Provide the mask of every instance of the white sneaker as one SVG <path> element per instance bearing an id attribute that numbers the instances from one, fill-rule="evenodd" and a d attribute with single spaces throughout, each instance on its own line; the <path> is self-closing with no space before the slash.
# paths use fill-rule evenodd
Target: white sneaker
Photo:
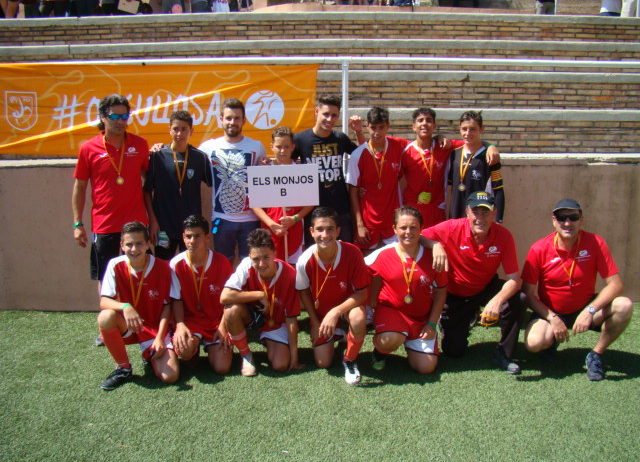
<path id="1" fill-rule="evenodd" d="M 243 355 L 242 359 L 241 374 L 246 377 L 255 376 L 257 373 L 256 367 L 254 365 L 252 356 L 244 357 Z"/>
<path id="2" fill-rule="evenodd" d="M 346 383 L 350 385 L 355 385 L 361 382 L 361 376 L 355 361 L 343 361 L 343 365 L 345 370 L 345 379 Z"/>

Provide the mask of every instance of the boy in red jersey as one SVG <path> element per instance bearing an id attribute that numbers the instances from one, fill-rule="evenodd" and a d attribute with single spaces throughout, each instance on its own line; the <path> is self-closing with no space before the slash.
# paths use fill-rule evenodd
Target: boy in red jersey
<path id="1" fill-rule="evenodd" d="M 101 287 L 100 312 L 98 316 L 98 327 L 104 343 L 117 365 L 116 369 L 100 385 L 103 390 L 112 390 L 132 378 L 132 369 L 126 349 L 125 344 L 139 343 L 144 360 L 150 361 L 156 375 L 165 383 L 172 383 L 177 380 L 179 373 L 179 364 L 168 334 L 168 327 L 170 312 L 169 297 L 171 278 L 169 263 L 146 253 L 151 246 L 146 226 L 139 222 L 132 222 L 124 225 L 122 229 L 121 248 L 124 254 L 109 261 Z"/>
<path id="2" fill-rule="evenodd" d="M 283 212 L 283 207 L 257 208 L 252 208 L 253 212 L 262 222 L 262 226 L 270 230 L 275 247 L 277 257 L 294 265 L 302 252 L 303 244 L 303 224 L 302 219 L 313 209 L 312 205 L 303 207 L 286 207 Z M 295 147 L 293 140 L 293 134 L 289 127 L 278 127 L 273 130 L 271 147 L 274 157 L 272 165 L 289 165 L 293 164 L 291 156 Z M 285 257 L 285 247 L 289 255 Z"/>
<path id="3" fill-rule="evenodd" d="M 367 114 L 367 128 L 370 138 L 368 142 L 361 145 L 352 152 L 347 171 L 346 181 L 349 186 L 350 202 L 355 225 L 354 242 L 362 249 L 371 250 L 376 248 L 382 241 L 385 245 L 396 240 L 393 230 L 393 212 L 399 205 L 399 184 L 402 152 L 408 143 L 407 140 L 386 136 L 390 126 L 388 110 L 374 106 Z"/>
<path id="4" fill-rule="evenodd" d="M 221 295 L 221 303 L 225 304 L 224 322 L 227 329 L 230 342 L 237 348 L 242 357 L 241 373 L 245 376 L 254 376 L 256 372 L 252 354 L 248 345 L 246 330 L 246 326 L 257 326 L 260 330 L 260 339 L 266 344 L 268 359 L 273 369 L 277 371 L 299 369 L 297 340 L 298 330 L 297 317 L 300 313 L 299 298 L 295 290 L 295 270 L 287 263 L 275 258 L 275 248 L 268 230 L 260 228 L 250 232 L 247 241 L 249 256 L 244 258 L 226 283 Z"/>
<path id="5" fill-rule="evenodd" d="M 547 351 L 548 355 L 552 353 L 560 342 L 568 341 L 570 327 L 575 335 L 592 329 L 600 332 L 598 342 L 585 358 L 588 379 L 592 381 L 604 380 L 605 375 L 601 357 L 609 346 L 626 328 L 631 319 L 633 307 L 630 299 L 621 295 L 623 288 L 623 282 L 606 243 L 600 236 L 582 230 L 583 217 L 580 204 L 575 199 L 562 199 L 554 206 L 552 221 L 555 232 L 534 243 L 527 256 L 523 270 L 523 290 L 534 313 L 525 333 L 525 347 L 532 352 Z M 605 281 L 605 286 L 596 294 L 595 286 L 598 273 Z"/>
<path id="6" fill-rule="evenodd" d="M 171 294 L 175 328 L 173 339 L 174 348 L 180 359 L 187 361 L 198 355 L 201 343 L 208 355 L 209 363 L 217 374 L 227 374 L 231 366 L 232 352 L 226 341 L 226 331 L 220 326 L 224 309 L 220 302 L 221 291 L 232 272 L 231 264 L 225 256 L 209 249 L 209 224 L 203 217 L 198 215 L 191 215 L 183 221 L 183 239 L 187 250 L 177 255 L 171 260 L 172 278 Z"/>
<path id="7" fill-rule="evenodd" d="M 318 207 L 311 214 L 311 234 L 316 243 L 303 252 L 297 263 L 296 289 L 300 292 L 302 304 L 309 314 L 311 326 L 311 336 L 314 347 L 315 362 L 318 367 L 327 368 L 332 364 L 335 350 L 334 343 L 346 334 L 342 328 L 348 326 L 347 343 L 343 358 L 343 365 L 345 369 L 345 379 L 348 384 L 357 384 L 361 379 L 356 360 L 366 334 L 366 318 L 364 308 L 370 278 L 361 253 L 355 245 L 336 240 L 340 233 L 337 214 L 333 209 L 326 207 Z"/>
<path id="8" fill-rule="evenodd" d="M 437 334 L 436 327 L 445 302 L 447 276 L 446 272 L 436 272 L 433 268 L 432 251 L 420 244 L 420 235 L 422 215 L 416 208 L 405 206 L 395 210 L 394 231 L 399 241 L 379 249 L 366 257 L 365 261 L 373 273 L 371 297 L 371 306 L 375 308 L 374 320 L 376 332 L 373 341 L 375 347 L 373 368 L 380 371 L 383 367 L 386 355 L 397 349 L 404 344 L 410 366 L 419 373 L 426 374 L 433 372 L 437 365 Z"/>

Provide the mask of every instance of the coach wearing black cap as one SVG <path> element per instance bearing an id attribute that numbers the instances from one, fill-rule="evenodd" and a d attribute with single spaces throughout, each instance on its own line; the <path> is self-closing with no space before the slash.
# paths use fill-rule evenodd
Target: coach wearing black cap
<path id="1" fill-rule="evenodd" d="M 443 332 L 442 350 L 446 354 L 453 357 L 460 356 L 467 350 L 469 330 L 482 306 L 481 323 L 486 326 L 500 322 L 501 336 L 493 357 L 500 367 L 512 374 L 520 373 L 520 366 L 511 359 L 516 346 L 524 308 L 520 295 L 521 283 L 514 239 L 505 227 L 495 222 L 494 197 L 485 191 L 471 193 L 467 200 L 466 217 L 448 220 L 423 231 L 423 236 L 439 242 L 443 245 L 449 260 L 449 277 L 446 304 L 440 319 Z M 497 273 L 501 265 L 506 275 L 506 280 L 499 279 Z"/>
<path id="2" fill-rule="evenodd" d="M 609 345 L 625 330 L 632 316 L 632 301 L 622 295 L 623 283 L 605 240 L 599 236 L 582 230 L 583 219 L 581 205 L 575 199 L 562 199 L 553 207 L 552 220 L 554 232 L 534 243 L 530 249 L 522 272 L 523 290 L 534 313 L 525 333 L 525 344 L 528 350 L 535 352 L 545 352 L 547 356 L 554 353 L 558 343 L 568 340 L 570 331 L 576 335 L 591 329 L 601 332 L 597 344 L 586 356 L 587 378 L 592 381 L 603 380 L 604 374 L 601 356 Z M 595 293 L 597 273 L 605 280 L 606 284 L 599 293 Z"/>

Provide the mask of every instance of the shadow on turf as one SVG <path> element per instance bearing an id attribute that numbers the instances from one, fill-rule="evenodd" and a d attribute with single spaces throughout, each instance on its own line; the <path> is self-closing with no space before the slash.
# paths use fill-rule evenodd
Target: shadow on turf
<path id="1" fill-rule="evenodd" d="M 538 375 L 528 374 L 517 378 L 522 381 L 531 382 L 546 379 L 561 379 L 576 374 L 582 374 L 586 373 L 585 358 L 590 349 L 586 348 L 570 348 L 560 349 L 551 361 L 542 359 L 540 355 L 527 352 L 523 355 L 522 368 L 531 371 L 538 370 Z M 603 355 L 603 359 L 606 375 L 606 380 L 613 381 L 629 380 L 640 376 L 640 355 L 616 350 L 609 350 Z"/>

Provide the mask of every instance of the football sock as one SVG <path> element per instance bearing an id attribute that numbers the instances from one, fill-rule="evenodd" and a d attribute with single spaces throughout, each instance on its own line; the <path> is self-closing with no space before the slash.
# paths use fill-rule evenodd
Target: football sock
<path id="1" fill-rule="evenodd" d="M 251 354 L 248 344 L 248 342 L 245 329 L 241 334 L 234 335 L 228 334 L 232 344 L 237 348 L 239 352 L 242 356 L 246 356 Z"/>
<path id="2" fill-rule="evenodd" d="M 347 335 L 345 352 L 343 358 L 344 361 L 353 361 L 357 359 L 360 350 L 364 342 L 364 338 L 358 339 L 349 331 Z"/>
<path id="3" fill-rule="evenodd" d="M 99 329 L 99 331 L 103 339 L 104 344 L 111 355 L 116 362 L 118 367 L 130 369 L 131 367 L 125 345 L 124 341 L 118 328 L 112 328 L 107 330 Z"/>

